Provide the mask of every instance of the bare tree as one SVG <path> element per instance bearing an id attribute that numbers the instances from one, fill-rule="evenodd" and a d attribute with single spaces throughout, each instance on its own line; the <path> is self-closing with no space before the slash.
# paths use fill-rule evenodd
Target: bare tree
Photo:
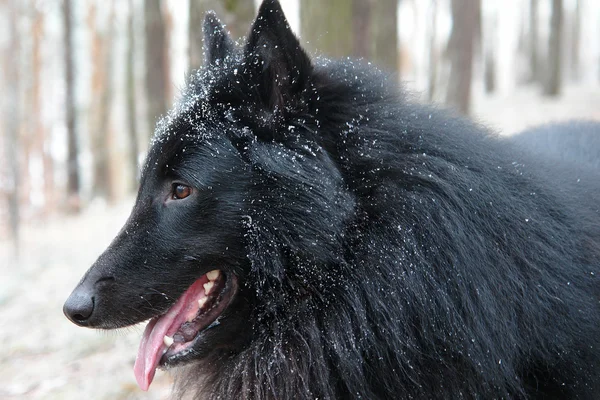
<path id="1" fill-rule="evenodd" d="M 498 30 L 497 15 L 494 15 L 486 21 L 485 28 L 482 24 L 482 29 L 485 29 L 486 34 L 482 36 L 482 42 L 485 41 L 482 45 L 483 50 L 484 70 L 484 84 L 486 93 L 493 93 L 496 89 L 496 57 L 497 47 L 494 32 Z M 523 38 L 524 34 L 519 36 Z M 525 41 L 521 41 L 522 44 Z"/>
<path id="2" fill-rule="evenodd" d="M 113 96 L 112 67 L 112 45 L 114 41 L 114 0 L 110 4 L 110 12 L 107 23 L 103 27 L 98 24 L 97 10 L 95 2 L 90 3 L 89 16 L 89 27 L 92 34 L 91 58 L 93 62 L 92 67 L 92 86 L 91 90 L 92 96 L 92 116 L 90 126 L 92 149 L 94 159 L 93 170 L 93 196 L 105 197 L 109 201 L 113 199 L 112 187 L 113 181 L 110 170 L 110 130 L 111 104 Z"/>
<path id="3" fill-rule="evenodd" d="M 539 0 L 530 0 L 529 25 L 530 34 L 529 35 L 529 62 L 530 76 L 529 78 L 530 82 L 540 81 L 538 59 L 538 48 L 539 38 L 538 34 L 539 28 L 538 29 Z"/>
<path id="4" fill-rule="evenodd" d="M 44 208 L 44 214 L 49 214 L 54 210 L 55 204 L 54 171 L 54 165 L 51 152 L 49 151 L 50 141 L 48 137 L 48 131 L 42 120 L 42 96 L 41 89 L 42 67 L 42 44 L 44 28 L 44 13 L 35 7 L 31 7 L 33 15 L 33 20 L 31 26 L 32 48 L 32 75 L 31 79 L 32 97 L 31 113 L 30 114 L 34 139 L 34 146 L 35 152 L 42 158 L 43 178 Z"/>
<path id="5" fill-rule="evenodd" d="M 438 7 L 437 0 L 434 0 L 431 4 L 431 16 L 429 34 L 429 65 L 428 88 L 428 101 L 433 101 L 435 95 L 438 71 L 438 58 L 436 42 L 437 38 L 437 17 Z"/>
<path id="6" fill-rule="evenodd" d="M 169 89 L 168 41 L 165 20 L 161 8 L 161 0 L 145 0 L 144 5 L 146 50 L 145 55 L 146 82 L 147 94 L 148 118 L 149 134 L 151 135 L 157 119 L 166 113 L 168 107 Z"/>
<path id="7" fill-rule="evenodd" d="M 191 71 L 199 68 L 202 64 L 203 60 L 202 45 L 203 41 L 202 28 L 204 15 L 206 11 L 204 8 L 204 4 L 199 0 L 189 0 L 189 15 L 188 38 L 188 63 L 188 70 Z"/>
<path id="8" fill-rule="evenodd" d="M 67 174 L 67 185 L 68 205 L 69 211 L 76 212 L 80 210 L 80 199 L 79 195 L 80 187 L 80 181 L 78 163 L 78 152 L 75 96 L 75 88 L 73 46 L 73 38 L 72 5 L 71 0 L 63 0 L 62 12 L 63 16 L 64 52 L 65 76 L 65 105 L 67 133 L 67 165 L 68 169 Z"/>
<path id="9" fill-rule="evenodd" d="M 19 15 L 15 2 L 11 2 L 3 5 L 9 17 L 9 25 L 7 31 L 10 35 L 3 53 L 3 78 L 4 84 L 2 102 L 3 119 L 6 133 L 4 142 L 5 158 L 8 172 L 7 193 L 8 218 L 10 233 L 18 251 L 20 213 L 19 204 L 19 164 L 17 156 L 19 145 L 19 113 L 20 97 L 18 64 L 14 61 L 19 59 L 20 47 L 17 23 Z"/>
<path id="10" fill-rule="evenodd" d="M 576 0 L 575 8 L 573 12 L 571 28 L 571 32 L 570 57 L 570 73 L 572 80 L 578 80 L 580 73 L 580 44 L 581 26 L 580 28 L 581 20 L 581 0 Z"/>
<path id="11" fill-rule="evenodd" d="M 371 12 L 374 0 L 352 0 L 353 42 L 353 55 L 359 58 L 370 59 L 372 31 L 372 25 Z"/>
<path id="12" fill-rule="evenodd" d="M 31 110 L 34 106 L 33 84 L 31 85 L 33 70 L 31 60 L 24 57 L 13 59 L 19 69 L 19 96 L 22 100 L 18 117 L 19 137 L 18 141 L 19 145 L 19 150 L 17 154 L 19 166 L 18 197 L 20 204 L 19 206 L 22 211 L 30 206 L 31 194 L 32 187 L 31 182 L 30 160 L 34 157 L 34 136 L 35 118 L 25 114 L 25 110 Z M 15 3 L 22 20 L 28 20 L 29 25 L 33 25 L 33 17 L 27 6 L 27 3 Z M 22 55 L 31 54 L 32 50 L 32 41 L 19 39 L 19 50 Z M 24 36 L 24 26 L 17 28 L 19 36 Z"/>
<path id="13" fill-rule="evenodd" d="M 337 58 L 346 57 L 350 55 L 368 59 L 386 70 L 395 74 L 398 70 L 397 9 L 398 0 L 333 0 L 325 2 L 318 0 L 302 0 L 300 4 L 301 24 L 301 35 L 303 40 L 308 42 L 306 46 L 308 50 L 321 52 L 330 57 Z M 353 23 L 347 24 L 350 19 Z"/>
<path id="14" fill-rule="evenodd" d="M 476 39 L 479 35 L 479 30 L 481 25 L 478 20 L 481 16 L 480 11 L 480 0 L 452 0 L 451 5 L 453 24 L 450 38 L 448 46 L 448 54 L 450 61 L 450 73 L 446 103 L 455 108 L 461 113 L 468 114 L 470 106 L 472 74 L 474 51 Z"/>
<path id="15" fill-rule="evenodd" d="M 208 10 L 214 10 L 235 39 L 245 35 L 248 31 L 255 14 L 254 2 L 246 0 L 189 0 L 189 69 L 192 70 L 198 69 L 202 64 L 202 28 L 204 16 Z"/>
<path id="16" fill-rule="evenodd" d="M 495 52 L 492 48 L 492 50 L 487 50 L 484 56 L 484 76 L 485 92 L 489 94 L 495 92 L 496 88 L 496 65 Z"/>
<path id="17" fill-rule="evenodd" d="M 125 78 L 126 86 L 126 95 L 127 119 L 129 142 L 129 148 L 130 152 L 129 159 L 131 164 L 133 180 L 132 187 L 137 187 L 138 161 L 139 154 L 137 117 L 136 104 L 136 95 L 135 64 L 135 45 L 134 40 L 135 36 L 134 19 L 134 7 L 133 0 L 129 0 L 129 12 L 127 22 L 127 41 Z"/>
<path id="18" fill-rule="evenodd" d="M 398 74 L 398 38 L 397 34 L 398 12 L 398 0 L 378 0 L 374 2 L 372 16 L 372 27 L 373 39 L 371 55 L 371 59 L 375 64 L 396 75 Z"/>
<path id="19" fill-rule="evenodd" d="M 552 11 L 548 52 L 548 72 L 543 91 L 544 95 L 549 96 L 556 96 L 560 93 L 562 81 L 561 76 L 562 67 L 561 62 L 563 22 L 563 0 L 552 0 Z"/>
<path id="20" fill-rule="evenodd" d="M 312 52 L 317 51 L 331 57 L 337 58 L 346 57 L 353 54 L 353 26 L 347 21 L 352 21 L 353 9 L 352 2 L 345 0 L 330 0 L 326 1 L 318 0 L 300 0 L 300 9 L 301 37 L 306 44 L 306 48 Z"/>

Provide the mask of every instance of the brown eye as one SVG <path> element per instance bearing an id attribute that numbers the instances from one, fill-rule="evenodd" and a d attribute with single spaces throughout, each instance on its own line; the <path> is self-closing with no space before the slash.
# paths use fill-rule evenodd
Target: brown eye
<path id="1" fill-rule="evenodd" d="M 172 195 L 172 199 L 174 200 L 178 200 L 183 199 L 187 197 L 191 194 L 192 190 L 193 189 L 189 186 L 182 184 L 173 184 Z"/>

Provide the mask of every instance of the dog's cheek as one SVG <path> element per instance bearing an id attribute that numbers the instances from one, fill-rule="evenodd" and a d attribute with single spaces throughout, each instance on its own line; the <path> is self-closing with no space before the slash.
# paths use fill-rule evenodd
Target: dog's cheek
<path id="1" fill-rule="evenodd" d="M 242 287 L 236 296 L 236 298 L 223 315 L 218 320 L 218 325 L 202 333 L 202 337 L 195 346 L 195 350 L 201 354 L 208 355 L 216 350 L 221 350 L 231 353 L 238 353 L 248 346 L 252 341 L 255 330 L 253 326 L 254 320 L 252 313 L 254 302 L 251 289 Z"/>

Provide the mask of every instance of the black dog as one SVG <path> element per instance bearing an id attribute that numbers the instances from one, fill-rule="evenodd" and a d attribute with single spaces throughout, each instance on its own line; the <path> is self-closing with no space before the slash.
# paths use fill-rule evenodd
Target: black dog
<path id="1" fill-rule="evenodd" d="M 373 68 L 349 62 L 310 61 L 292 33 L 276 0 L 265 0 L 243 49 L 237 49 L 212 13 L 205 21 L 206 67 L 192 77 L 179 105 L 161 121 L 144 167 L 136 203 L 127 224 L 86 275 L 65 304 L 65 314 L 78 325 L 108 330 L 149 320 L 134 369 L 140 386 L 147 390 L 158 366 L 188 365 L 178 384 L 179 393 L 210 399 L 599 398 L 600 387 L 600 174 L 593 168 L 561 167 L 524 153 L 469 121 L 437 109 L 409 102 L 399 89 Z"/>
<path id="2" fill-rule="evenodd" d="M 569 121 L 555 124 L 539 126 L 525 131 L 515 137 L 513 141 L 519 145 L 529 149 L 534 153 L 559 162 L 573 163 L 600 171 L 600 122 L 581 120 L 583 121 Z"/>

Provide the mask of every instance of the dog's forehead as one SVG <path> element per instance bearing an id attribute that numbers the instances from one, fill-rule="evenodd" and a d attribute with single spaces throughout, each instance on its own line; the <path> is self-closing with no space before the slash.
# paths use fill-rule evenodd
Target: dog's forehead
<path id="1" fill-rule="evenodd" d="M 238 70 L 243 67 L 238 58 L 232 57 L 216 65 L 209 66 L 193 72 L 188 78 L 185 87 L 171 109 L 157 123 L 152 143 L 172 140 L 191 141 L 197 142 L 213 138 L 220 131 L 235 122 L 233 115 L 238 115 L 241 107 L 251 107 L 251 99 L 240 94 Z"/>
<path id="2" fill-rule="evenodd" d="M 210 104 L 210 100 L 209 88 L 203 85 L 194 85 L 194 89 L 197 87 L 200 90 L 192 90 L 189 84 L 167 114 L 160 118 L 157 123 L 152 141 L 153 146 L 156 142 L 163 143 L 172 139 L 176 136 L 181 140 L 200 140 L 205 139 L 210 136 L 211 132 L 207 128 L 211 120 L 215 120 L 216 115 Z"/>
<path id="3" fill-rule="evenodd" d="M 144 171 L 163 167 L 173 162 L 173 157 L 181 157 L 185 151 L 193 148 L 196 154 L 211 154 L 213 145 L 217 142 L 222 141 L 227 132 L 244 126 L 237 123 L 240 105 L 233 102 L 223 101 L 234 88 L 223 85 L 223 81 L 228 79 L 227 72 L 222 69 L 218 72 L 210 68 L 197 71 L 188 78 L 188 83 L 171 109 L 157 123 L 149 152 L 144 167 Z"/>

